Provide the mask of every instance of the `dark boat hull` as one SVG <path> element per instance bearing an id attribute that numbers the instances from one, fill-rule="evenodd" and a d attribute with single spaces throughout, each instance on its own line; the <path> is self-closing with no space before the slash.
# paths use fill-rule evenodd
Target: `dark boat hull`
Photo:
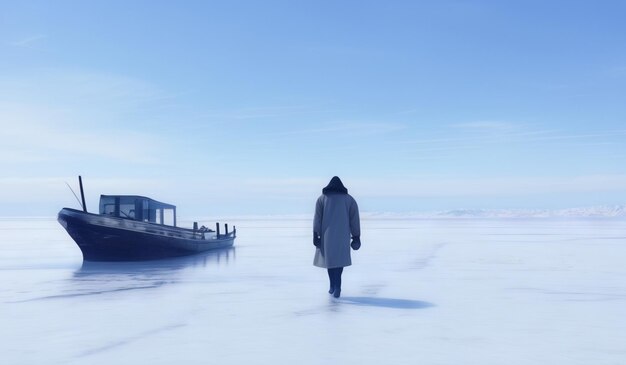
<path id="1" fill-rule="evenodd" d="M 187 229 L 94 214 L 84 212 L 64 207 L 58 214 L 58 220 L 82 251 L 83 259 L 87 261 L 135 261 L 150 260 L 184 256 L 221 248 L 233 246 L 235 236 L 232 232 L 228 235 L 212 236 L 205 238 L 204 234 Z"/>

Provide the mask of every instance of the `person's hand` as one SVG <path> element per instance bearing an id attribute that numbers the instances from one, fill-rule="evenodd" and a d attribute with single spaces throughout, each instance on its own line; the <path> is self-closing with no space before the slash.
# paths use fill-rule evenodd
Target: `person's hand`
<path id="1" fill-rule="evenodd" d="M 321 238 L 315 231 L 313 237 L 313 242 L 314 246 L 319 248 L 321 245 Z"/>
<path id="2" fill-rule="evenodd" d="M 350 245 L 351 245 L 352 249 L 357 250 L 361 247 L 361 245 L 360 236 L 354 236 L 353 238 L 352 236 L 352 241 Z"/>

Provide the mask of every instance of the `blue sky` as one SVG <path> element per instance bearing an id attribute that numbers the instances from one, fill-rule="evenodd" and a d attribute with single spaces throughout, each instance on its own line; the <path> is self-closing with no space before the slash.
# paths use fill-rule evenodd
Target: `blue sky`
<path id="1" fill-rule="evenodd" d="M 61 206 L 76 205 L 64 182 L 75 184 L 75 175 L 84 175 L 89 207 L 95 210 L 98 193 L 141 194 L 178 204 L 182 214 L 277 214 L 310 212 L 320 189 L 334 175 L 340 175 L 364 210 L 405 212 L 467 208 L 555 208 L 626 203 L 626 27 L 624 2 L 532 1 L 398 1 L 385 3 L 369 1 L 229 1 L 219 2 L 97 1 L 0 2 L 0 199 L 7 215 L 53 215 Z"/>

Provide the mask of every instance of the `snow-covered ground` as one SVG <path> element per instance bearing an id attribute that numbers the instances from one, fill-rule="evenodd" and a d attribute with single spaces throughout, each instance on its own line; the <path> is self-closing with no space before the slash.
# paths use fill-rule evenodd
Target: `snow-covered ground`
<path id="1" fill-rule="evenodd" d="M 363 219 L 363 248 L 352 256 L 354 265 L 344 271 L 342 298 L 334 301 L 327 293 L 327 273 L 312 266 L 311 220 L 279 219 L 229 221 L 237 225 L 238 235 L 235 249 L 182 259 L 134 264 L 82 264 L 79 249 L 54 220 L 0 219 L 0 361 L 4 364 L 475 364 L 626 364 L 626 219 L 583 220 L 519 219 L 375 219 Z"/>

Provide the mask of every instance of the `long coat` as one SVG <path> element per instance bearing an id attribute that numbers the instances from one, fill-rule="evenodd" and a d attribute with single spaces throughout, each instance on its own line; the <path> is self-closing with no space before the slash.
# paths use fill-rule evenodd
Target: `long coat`
<path id="1" fill-rule="evenodd" d="M 354 198 L 348 194 L 332 193 L 320 195 L 316 203 L 313 228 L 315 232 L 319 233 L 321 237 L 321 243 L 322 249 L 318 248 L 316 250 L 313 264 L 318 267 L 325 268 L 337 268 L 351 265 L 351 259 L 350 248 L 351 236 L 360 236 L 360 224 L 358 207 Z"/>

